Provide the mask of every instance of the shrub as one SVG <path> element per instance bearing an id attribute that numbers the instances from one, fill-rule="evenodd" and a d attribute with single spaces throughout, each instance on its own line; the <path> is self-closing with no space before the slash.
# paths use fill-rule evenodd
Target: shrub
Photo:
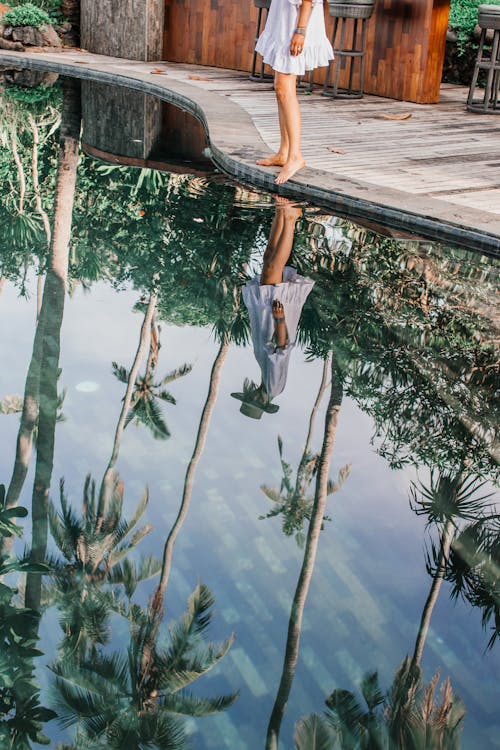
<path id="1" fill-rule="evenodd" d="M 43 10 L 32 3 L 30 2 L 13 8 L 5 13 L 3 17 L 3 23 L 7 25 L 16 26 L 31 26 L 38 28 L 46 24 L 50 24 L 50 18 L 46 11 Z"/>
<path id="2" fill-rule="evenodd" d="M 458 38 L 458 50 L 463 53 L 471 38 L 478 18 L 478 9 L 479 5 L 484 4 L 485 0 L 451 0 L 449 22 L 449 27 L 456 30 Z M 500 4 L 500 0 L 488 0 L 488 4 Z"/>
<path id="3" fill-rule="evenodd" d="M 61 5 L 61 0 L 32 0 L 32 4 L 46 12 L 52 22 L 56 22 L 62 20 Z M 9 0 L 8 5 L 12 8 L 26 4 L 26 0 Z"/>

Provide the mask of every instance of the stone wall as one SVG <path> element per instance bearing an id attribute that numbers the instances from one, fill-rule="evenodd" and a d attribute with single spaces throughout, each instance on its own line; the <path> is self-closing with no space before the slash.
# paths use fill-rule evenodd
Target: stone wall
<path id="1" fill-rule="evenodd" d="M 165 0 L 81 0 L 81 46 L 90 52 L 135 60 L 148 61 L 160 60 L 162 56 L 164 13 Z"/>

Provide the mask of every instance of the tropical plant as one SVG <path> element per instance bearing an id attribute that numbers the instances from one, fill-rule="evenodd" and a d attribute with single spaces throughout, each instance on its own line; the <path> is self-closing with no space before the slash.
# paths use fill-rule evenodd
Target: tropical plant
<path id="1" fill-rule="evenodd" d="M 137 562 L 129 560 L 128 555 L 151 530 L 150 524 L 137 528 L 148 504 L 148 492 L 144 494 L 130 520 L 123 519 L 123 485 L 118 476 L 114 476 L 112 491 L 107 495 L 105 503 L 98 504 L 95 482 L 88 475 L 85 482 L 81 515 L 69 504 L 64 488 L 64 481 L 60 485 L 60 512 L 51 502 L 49 506 L 49 521 L 52 537 L 61 556 L 51 558 L 53 584 L 50 593 L 59 610 L 61 626 L 65 636 L 61 647 L 64 654 L 79 655 L 84 659 L 89 648 L 94 649 L 97 643 L 106 643 L 109 636 L 109 619 L 111 611 L 123 611 L 123 603 L 113 587 L 123 585 L 127 597 L 131 598 L 138 583 L 157 574 L 160 568 L 160 562 L 151 557 L 142 558 Z"/>
<path id="2" fill-rule="evenodd" d="M 50 17 L 45 11 L 35 5 L 31 1 L 10 9 L 3 16 L 3 23 L 7 25 L 16 26 L 31 26 L 38 28 L 46 24 L 50 24 Z"/>
<path id="3" fill-rule="evenodd" d="M 170 433 L 159 406 L 157 400 L 175 405 L 176 401 L 172 394 L 165 388 L 171 383 L 189 373 L 193 369 L 191 365 L 185 364 L 169 373 L 159 381 L 155 380 L 160 344 L 155 316 L 152 317 L 151 324 L 149 353 L 144 376 L 136 376 L 130 408 L 125 419 L 125 427 L 132 422 L 145 425 L 156 439 L 165 439 L 169 437 Z M 121 383 L 128 383 L 131 373 L 124 367 L 113 361 L 112 366 L 114 374 Z"/>
<path id="4" fill-rule="evenodd" d="M 449 678 L 441 685 L 441 701 L 436 701 L 435 695 L 440 673 L 435 674 L 427 685 L 423 684 L 420 670 L 412 671 L 410 661 L 407 657 L 397 671 L 389 691 L 384 693 L 379 684 L 377 672 L 367 673 L 361 682 L 362 703 L 354 693 L 344 689 L 335 689 L 326 700 L 327 709 L 323 717 L 313 713 L 296 724 L 295 739 L 295 750 L 425 750 L 458 750 L 465 711 L 463 703 L 453 692 Z"/>
<path id="5" fill-rule="evenodd" d="M 136 605 L 130 607 L 130 642 L 126 653 L 96 654 L 90 659 L 79 662 L 75 660 L 61 660 L 51 667 L 55 675 L 56 703 L 62 725 L 68 727 L 77 723 L 94 748 L 102 743 L 111 750 L 140 750 L 146 746 L 163 750 L 179 750 L 186 747 L 186 732 L 179 717 L 183 715 L 199 717 L 222 711 L 236 699 L 236 694 L 205 698 L 197 697 L 187 690 L 192 683 L 211 669 L 223 658 L 232 643 L 232 637 L 220 645 L 206 644 L 203 637 L 212 617 L 213 597 L 207 587 L 200 583 L 189 598 L 187 610 L 181 619 L 171 626 L 168 644 L 160 647 L 156 637 L 151 638 L 151 631 L 158 624 Z"/>
<path id="6" fill-rule="evenodd" d="M 266 750 L 277 750 L 282 720 L 293 683 L 299 652 L 303 615 L 314 567 L 327 499 L 331 457 L 336 437 L 343 394 L 342 385 L 335 361 L 331 358 L 331 377 L 330 396 L 326 412 L 322 448 L 319 456 L 316 477 L 314 502 L 307 533 L 302 564 L 291 607 L 283 666 L 279 684 L 268 725 L 266 737 Z"/>
<path id="7" fill-rule="evenodd" d="M 433 582 L 423 611 L 413 657 L 413 662 L 419 665 L 432 614 L 443 580 L 450 580 L 454 584 L 451 593 L 452 599 L 460 596 L 483 610 L 483 627 L 487 626 L 491 619 L 494 623 L 493 632 L 487 647 L 492 647 L 500 630 L 500 608 L 498 564 L 500 549 L 498 538 L 499 523 L 494 504 L 490 503 L 494 493 L 480 493 L 486 483 L 479 477 L 467 475 L 463 470 L 453 474 L 440 474 L 431 470 L 429 485 L 413 482 L 410 493 L 410 506 L 419 515 L 427 515 L 427 526 L 435 525 L 439 532 L 439 544 L 431 538 L 427 554 L 427 568 L 432 577 Z M 469 522 L 465 526 L 460 521 Z"/>
<path id="8" fill-rule="evenodd" d="M 43 653 L 37 648 L 39 613 L 33 610 L 14 605 L 14 598 L 18 591 L 0 580 L 0 745 L 7 750 L 31 750 L 31 741 L 47 745 L 49 741 L 42 732 L 43 724 L 56 716 L 55 712 L 41 705 L 39 699 L 39 689 L 33 678 L 34 660 Z M 26 517 L 27 511 L 24 507 L 8 508 L 6 504 L 6 493 L 4 485 L 0 485 L 0 535 L 5 538 L 13 535 L 22 536 L 22 529 L 14 522 L 15 518 Z M 27 559 L 14 558 L 1 554 L 0 559 L 0 578 L 9 573 L 27 573 L 40 575 L 49 571 L 48 566 L 30 563 Z"/>

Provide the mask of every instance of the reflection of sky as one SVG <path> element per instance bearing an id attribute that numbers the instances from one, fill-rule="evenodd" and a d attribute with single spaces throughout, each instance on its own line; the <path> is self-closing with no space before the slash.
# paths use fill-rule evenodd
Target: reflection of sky
<path id="1" fill-rule="evenodd" d="M 230 392 L 240 390 L 245 376 L 258 380 L 258 367 L 250 348 L 232 347 L 223 370 L 219 395 L 205 449 L 198 468 L 189 515 L 175 547 L 171 585 L 166 600 L 166 618 L 178 616 L 197 581 L 201 578 L 216 594 L 216 612 L 211 635 L 218 640 L 235 631 L 236 643 L 215 673 L 194 684 L 195 692 L 212 694 L 240 688 L 241 698 L 228 713 L 196 723 L 196 748 L 261 749 L 282 666 L 290 605 L 303 555 L 293 540 L 282 535 L 280 518 L 258 520 L 271 506 L 259 488 L 262 483 L 279 487 L 278 434 L 283 438 L 285 459 L 296 469 L 307 431 L 309 416 L 321 378 L 322 362 L 306 363 L 300 349 L 293 351 L 286 390 L 276 400 L 281 410 L 258 421 L 244 418 Z M 282 731 L 283 747 L 291 747 L 293 722 L 312 710 L 322 711 L 324 698 L 335 686 L 355 690 L 364 671 L 378 668 L 382 685 L 387 687 L 405 654 L 412 651 L 421 611 L 430 586 L 424 563 L 424 523 L 408 507 L 408 487 L 413 471 L 392 472 L 371 446 L 372 422 L 350 399 L 343 400 L 331 471 L 332 478 L 345 463 L 352 463 L 352 471 L 342 491 L 328 500 L 327 512 L 334 520 L 325 524 L 305 612 L 299 664 Z M 124 389 L 110 371 L 113 359 L 128 368 L 134 356 L 142 315 L 130 311 L 138 296 L 129 290 L 118 295 L 99 283 L 86 295 L 80 288 L 66 304 L 61 351 L 59 389 L 68 389 L 63 408 L 65 420 L 57 426 L 52 498 L 57 500 L 59 478 L 65 476 L 67 496 L 80 505 L 85 476 L 89 470 L 99 482 L 108 460 Z M 139 549 L 158 554 L 176 514 L 217 348 L 208 329 L 173 328 L 163 325 L 158 375 L 162 376 L 185 362 L 193 363 L 193 372 L 168 386 L 178 403 L 162 407 L 172 438 L 157 442 L 141 427 L 127 427 L 117 465 L 123 479 L 128 515 L 148 484 L 151 499 L 147 515 L 155 530 Z M 481 629 L 480 612 L 450 601 L 445 582 L 433 616 L 423 661 L 425 679 L 429 680 L 438 666 L 467 704 L 464 748 L 498 747 L 498 692 L 495 681 L 499 653 L 482 656 L 488 637 Z M 16 292 L 7 284 L 0 298 L 0 332 L 3 363 L 0 379 L 0 395 L 22 394 L 34 333 L 35 300 L 16 300 Z M 8 482 L 13 464 L 18 416 L 0 416 L 0 482 Z M 45 651 L 58 640 L 56 619 L 51 612 L 42 630 Z M 317 419 L 313 446 L 319 451 L 327 394 Z M 78 383 L 93 382 L 99 387 L 91 393 L 77 390 Z M 30 506 L 30 474 L 24 488 L 23 504 Z M 138 597 L 145 602 L 152 583 L 139 589 Z"/>

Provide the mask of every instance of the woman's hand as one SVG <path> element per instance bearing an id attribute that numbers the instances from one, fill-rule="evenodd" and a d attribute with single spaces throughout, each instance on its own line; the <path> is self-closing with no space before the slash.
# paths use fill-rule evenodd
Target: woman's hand
<path id="1" fill-rule="evenodd" d="M 305 38 L 303 34 L 294 33 L 291 40 L 290 49 L 290 54 L 293 56 L 297 56 L 301 54 L 303 50 Z"/>

